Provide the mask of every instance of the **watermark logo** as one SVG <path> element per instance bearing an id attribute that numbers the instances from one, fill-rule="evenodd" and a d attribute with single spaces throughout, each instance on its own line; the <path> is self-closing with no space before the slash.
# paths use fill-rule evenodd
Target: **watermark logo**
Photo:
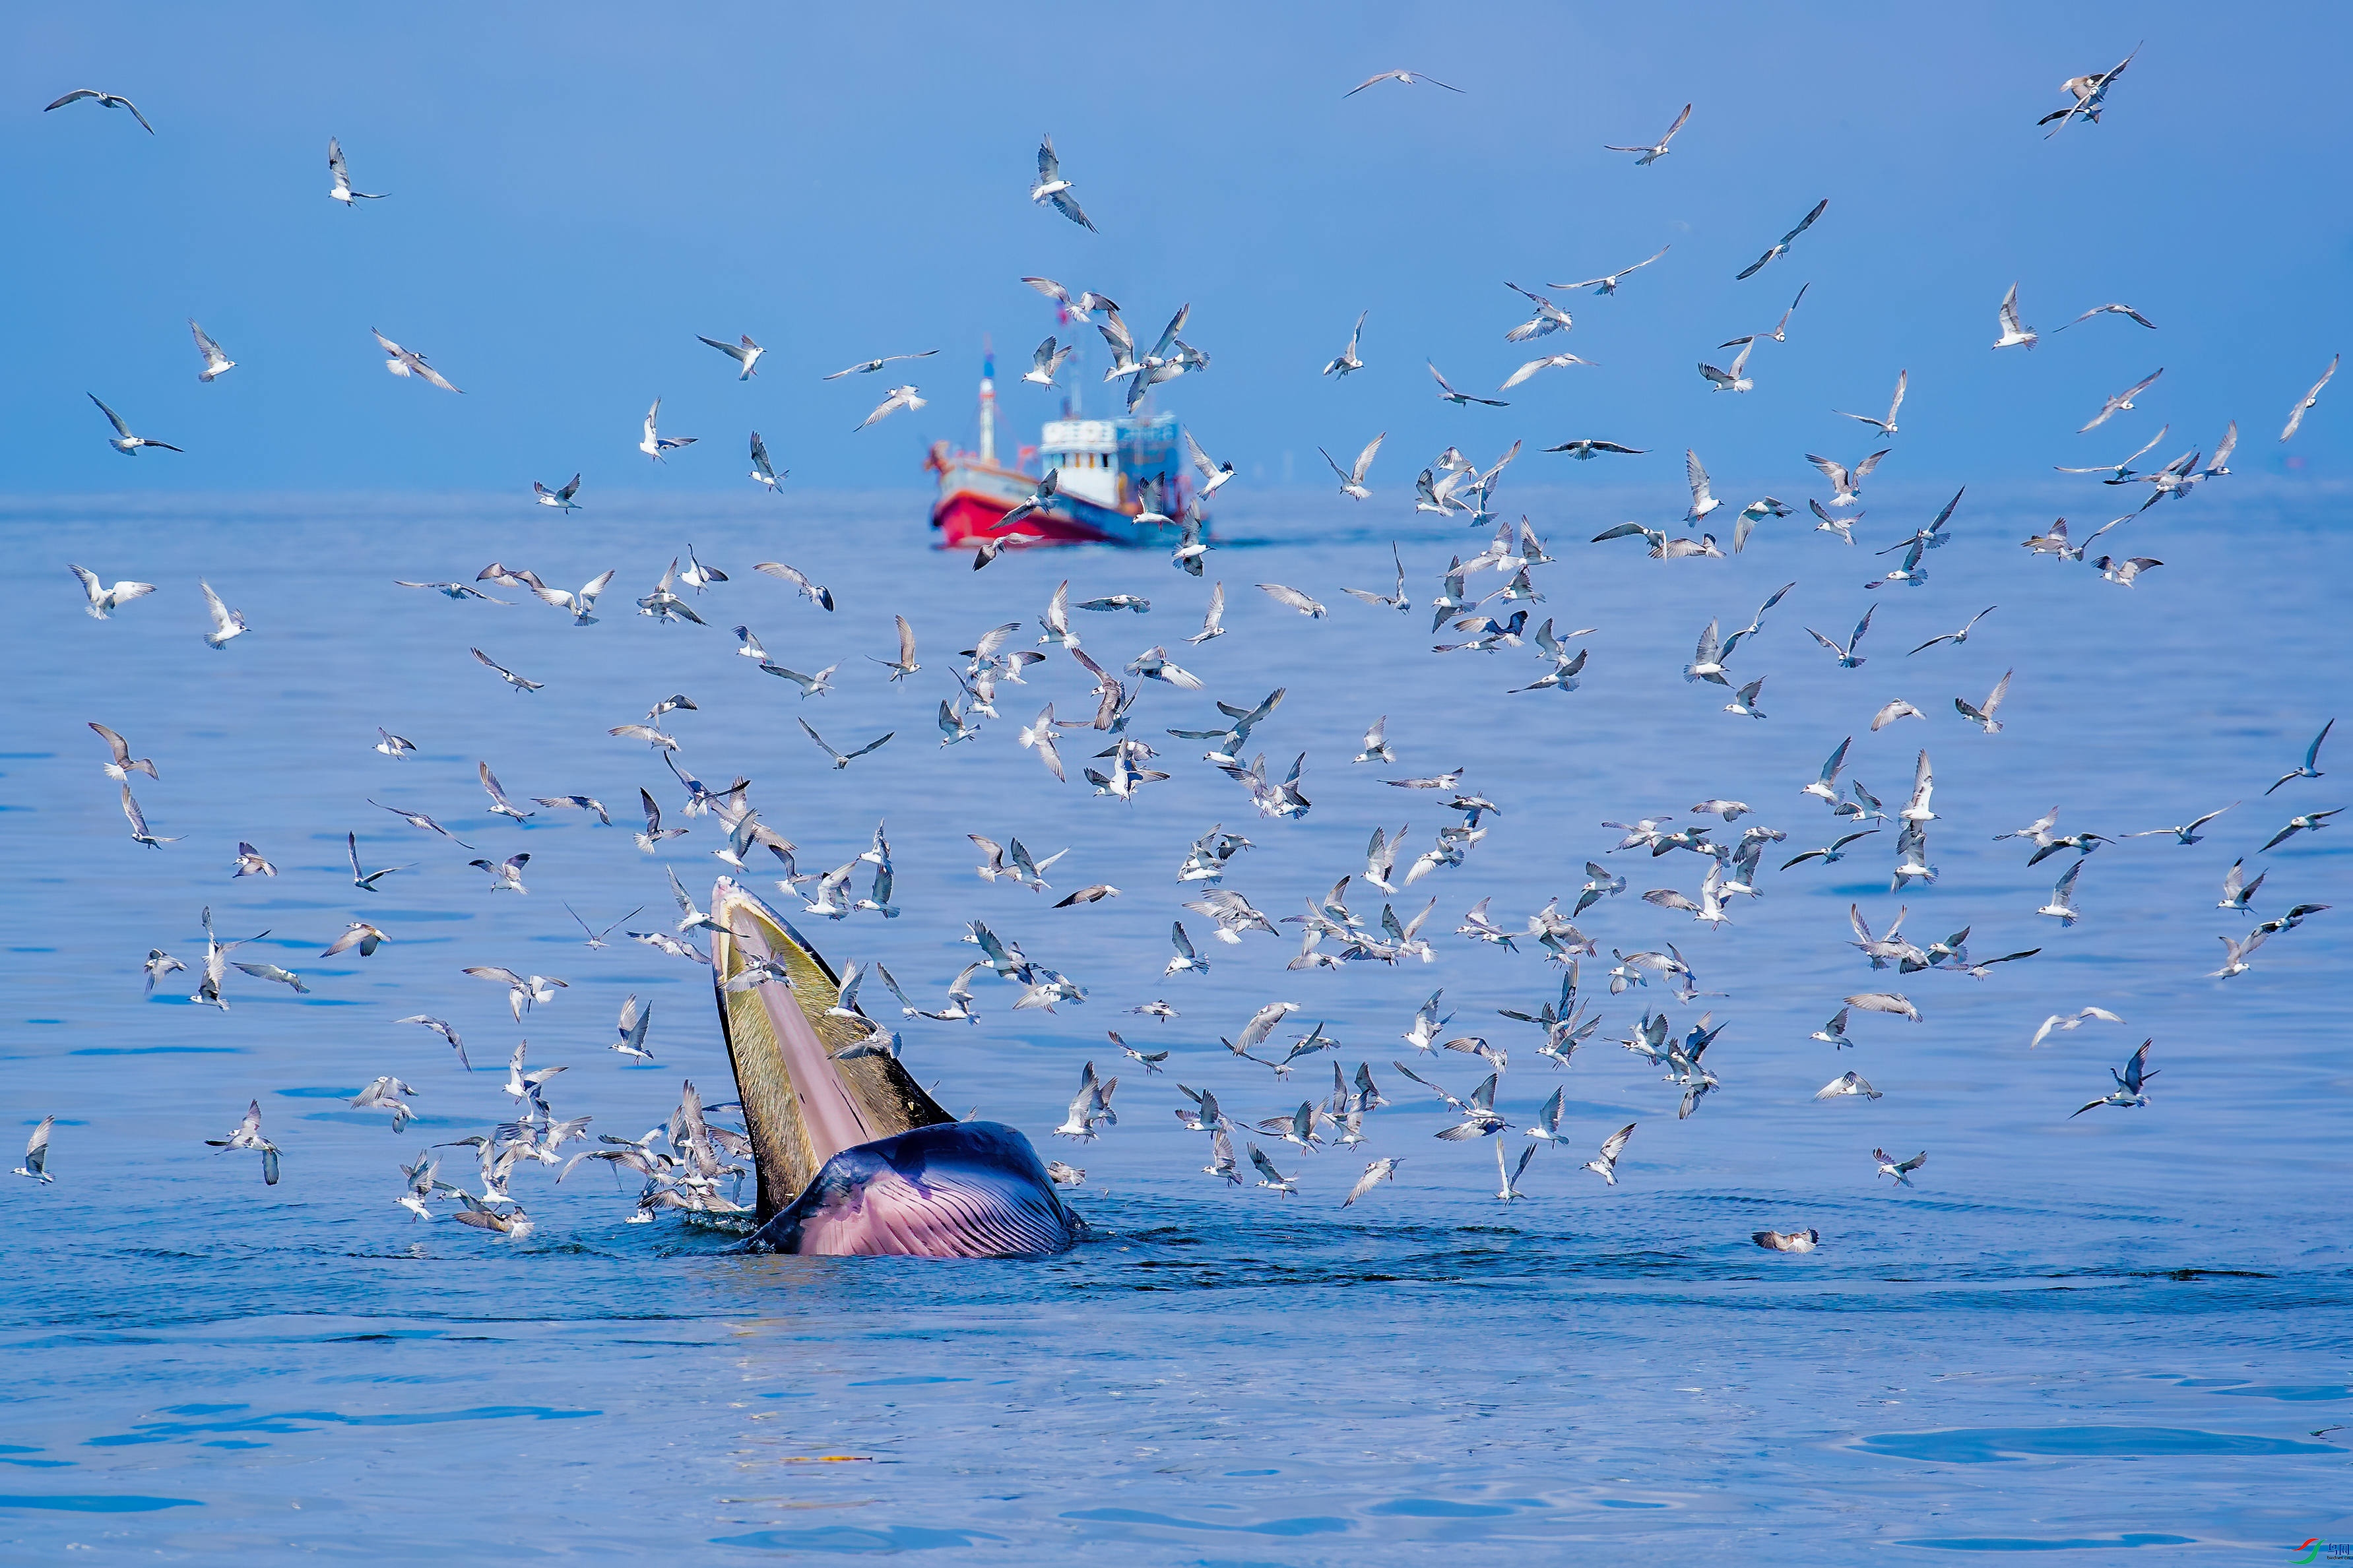
<path id="1" fill-rule="evenodd" d="M 2330 1542 L 2318 1538 L 2310 1538 L 2291 1549 L 2301 1552 L 2290 1562 L 2298 1565 L 2327 1562 L 2353 1562 L 2353 1542 Z"/>

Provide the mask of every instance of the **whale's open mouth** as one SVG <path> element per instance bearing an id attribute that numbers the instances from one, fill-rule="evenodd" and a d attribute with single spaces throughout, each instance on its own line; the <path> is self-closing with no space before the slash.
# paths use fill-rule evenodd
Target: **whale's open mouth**
<path id="1" fill-rule="evenodd" d="M 1085 1226 L 1062 1205 L 1035 1152 L 1018 1131 L 991 1123 L 960 1123 L 914 1081 L 887 1045 L 888 1033 L 859 1013 L 835 1014 L 840 993 L 835 972 L 787 922 L 730 879 L 720 879 L 712 894 L 712 958 L 718 1008 L 754 1155 L 760 1230 L 754 1247 L 796 1252 L 940 1257 L 997 1257 L 1056 1251 L 1073 1243 Z"/>

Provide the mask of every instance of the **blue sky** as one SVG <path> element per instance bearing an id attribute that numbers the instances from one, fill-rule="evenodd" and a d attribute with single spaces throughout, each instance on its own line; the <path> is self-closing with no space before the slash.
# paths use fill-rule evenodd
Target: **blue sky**
<path id="1" fill-rule="evenodd" d="M 585 471 L 584 491 L 745 489 L 744 435 L 756 426 L 798 487 L 919 486 L 923 439 L 966 435 L 983 335 L 1013 374 L 1054 321 L 1018 277 L 1039 272 L 1117 297 L 1141 336 L 1190 300 L 1190 338 L 1216 362 L 1165 395 L 1210 449 L 1271 486 L 1388 430 L 1373 483 L 1391 501 L 1448 442 L 1485 461 L 1511 444 L 1597 435 L 1656 450 L 1617 477 L 1678 485 L 1681 448 L 1792 500 L 1807 491 L 1806 450 L 1860 458 L 1872 432 L 1830 412 L 1882 410 L 1899 367 L 1913 379 L 1887 479 L 1972 483 L 2119 458 L 2169 420 L 2164 458 L 2242 422 L 2242 471 L 2341 475 L 2353 450 L 2353 376 L 2338 384 L 2284 456 L 2273 437 L 2348 331 L 2345 11 L 2287 5 L 2232 19 L 2178 4 L 1915 9 L 1880 5 L 1113 7 L 1025 14 L 965 6 L 644 9 L 421 5 L 380 14 L 280 5 L 54 7 L 22 16 L 0 79 L 0 178 L 19 242 L 6 251 L 8 491 L 519 491 Z M 1422 362 L 1487 393 L 1525 355 L 1501 334 L 1524 314 L 1504 279 L 1535 287 L 1627 265 L 1667 243 L 1674 248 L 1612 299 L 1574 298 L 1575 332 L 1545 340 L 1598 365 L 1543 374 L 1497 411 L 1440 405 Z M 1808 282 L 1788 343 L 1760 346 L 1749 395 L 1711 395 L 1694 367 L 1728 336 L 1768 327 Z M 2146 40 L 2104 123 L 2041 135 L 2062 77 L 2107 66 Z M 816 379 L 859 358 L 938 347 L 913 374 L 934 405 L 850 435 L 892 376 Z M 2024 352 L 1990 353 L 1996 301 L 2015 279 L 2028 321 L 2047 333 L 2091 304 L 2129 301 L 2161 330 L 2102 317 Z M 1038 135 L 1050 129 L 1100 235 L 1025 200 Z M 465 397 L 386 377 L 369 327 L 428 353 Z M 87 391 L 188 455 L 115 456 Z M 645 405 L 659 394 L 665 430 L 702 438 L 660 470 L 632 450 Z M 341 137 L 359 186 L 392 195 L 348 212 L 325 198 L 327 136 Z M 2144 412 L 2077 437 L 2103 397 L 2163 365 Z M 1824 195 L 1831 209 L 1791 254 L 1745 283 L 1733 276 Z M 1655 137 L 1687 100 L 1697 105 L 1672 155 L 1648 169 L 1600 145 Z M 160 134 L 87 103 L 44 115 L 39 106 L 80 85 L 134 97 Z M 749 384 L 694 337 L 744 331 L 773 351 Z M 183 321 L 193 314 L 241 363 L 206 387 Z M 1316 376 L 1365 309 L 1366 372 L 1339 384 Z M 1466 89 L 1384 86 L 1342 100 L 1364 75 L 1406 65 Z M 1014 431 L 1029 432 L 1052 398 L 1015 385 L 1005 397 Z M 1524 480 L 1578 477 L 1530 451 Z"/>

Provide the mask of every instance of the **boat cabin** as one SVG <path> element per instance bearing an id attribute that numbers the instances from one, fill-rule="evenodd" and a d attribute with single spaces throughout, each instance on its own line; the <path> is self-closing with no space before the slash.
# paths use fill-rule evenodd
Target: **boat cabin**
<path id="1" fill-rule="evenodd" d="M 1140 498 L 1148 500 L 1171 492 L 1182 471 L 1176 448 L 1178 422 L 1174 414 L 1110 420 L 1070 417 L 1045 423 L 1037 454 L 1040 471 L 1060 469 L 1060 491 L 1108 507 L 1125 508 Z"/>

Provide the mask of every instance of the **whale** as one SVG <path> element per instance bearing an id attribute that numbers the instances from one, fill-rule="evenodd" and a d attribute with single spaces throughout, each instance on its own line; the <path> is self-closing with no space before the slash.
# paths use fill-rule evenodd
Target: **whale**
<path id="1" fill-rule="evenodd" d="M 714 996 L 754 1154 L 757 1229 L 739 1250 L 813 1255 L 973 1258 L 1033 1257 L 1063 1251 L 1085 1237 L 1086 1223 L 1064 1204 L 1029 1141 L 1012 1126 L 955 1119 L 915 1082 L 890 1047 L 890 1033 L 853 1006 L 839 1012 L 839 975 L 789 922 L 731 878 L 714 884 L 709 908 Z"/>

